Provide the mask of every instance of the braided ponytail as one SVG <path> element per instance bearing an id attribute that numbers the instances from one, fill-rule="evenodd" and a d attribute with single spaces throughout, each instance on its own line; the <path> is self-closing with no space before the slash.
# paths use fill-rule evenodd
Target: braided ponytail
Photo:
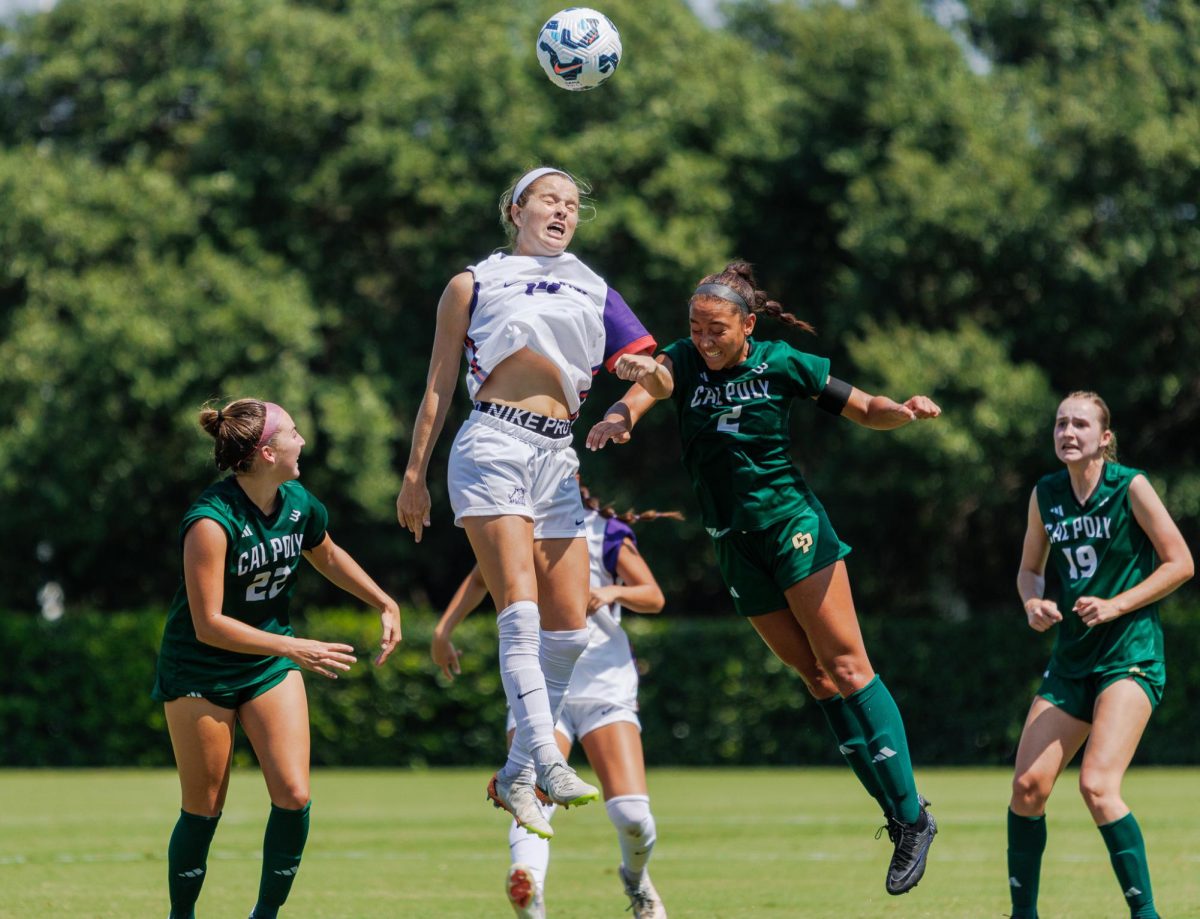
<path id="1" fill-rule="evenodd" d="M 619 514 L 610 504 L 606 504 L 591 494 L 589 489 L 580 482 L 580 488 L 581 498 L 585 506 L 606 519 L 616 519 L 631 526 L 643 521 L 651 521 L 661 519 L 685 520 L 684 514 L 678 511 L 660 511 L 651 509 L 639 512 L 631 509 Z"/>
<path id="2" fill-rule="evenodd" d="M 739 259 L 729 262 L 721 272 L 707 276 L 701 280 L 699 286 L 711 284 L 721 285 L 730 289 L 742 298 L 743 303 L 732 302 L 745 316 L 751 312 L 764 314 L 778 321 L 811 334 L 816 334 L 816 330 L 811 324 L 784 310 L 780 303 L 770 298 L 765 291 L 758 289 L 752 266 L 744 260 Z"/>

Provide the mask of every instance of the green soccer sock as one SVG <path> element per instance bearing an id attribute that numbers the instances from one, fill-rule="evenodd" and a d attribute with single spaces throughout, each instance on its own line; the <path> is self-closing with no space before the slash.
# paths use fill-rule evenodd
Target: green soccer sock
<path id="1" fill-rule="evenodd" d="M 876 675 L 868 684 L 844 699 L 847 706 L 859 722 L 879 785 L 882 789 L 890 806 L 886 810 L 902 823 L 914 823 L 920 818 L 920 807 L 902 718 L 893 698 L 880 677 Z"/>
<path id="2" fill-rule="evenodd" d="M 849 709 L 844 699 L 839 694 L 828 698 L 816 700 L 838 744 L 839 750 L 865 789 L 877 802 L 886 816 L 892 816 L 886 794 L 880 785 L 867 748 L 867 743 L 860 724 Z"/>
<path id="3" fill-rule="evenodd" d="M 171 908 L 170 919 L 192 919 L 196 902 L 200 894 L 206 872 L 207 856 L 220 816 L 211 817 L 193 814 L 182 810 L 171 836 L 168 849 L 168 885 Z"/>
<path id="4" fill-rule="evenodd" d="M 276 919 L 278 911 L 286 900 L 299 867 L 309 828 L 311 801 L 299 810 L 284 809 L 272 804 L 271 811 L 264 836 L 263 859 L 258 900 L 252 913 L 252 919 Z"/>
<path id="5" fill-rule="evenodd" d="M 1112 823 L 1098 827 L 1108 849 L 1111 862 L 1129 907 L 1132 919 L 1153 919 L 1158 916 L 1154 906 L 1148 864 L 1143 837 L 1138 824 L 1131 812 L 1124 817 Z"/>
<path id="6" fill-rule="evenodd" d="M 1044 815 L 1037 817 L 1026 817 L 1015 814 L 1010 808 L 1007 816 L 1008 838 L 1007 857 L 1010 893 L 1012 904 L 1012 919 L 1037 919 L 1037 904 L 1041 862 L 1047 839 L 1047 829 Z"/>

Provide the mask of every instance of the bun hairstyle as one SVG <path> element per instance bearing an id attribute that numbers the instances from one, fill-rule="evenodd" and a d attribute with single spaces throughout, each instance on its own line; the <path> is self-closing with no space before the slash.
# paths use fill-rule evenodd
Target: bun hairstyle
<path id="1" fill-rule="evenodd" d="M 1074 391 L 1065 396 L 1063 401 L 1074 399 L 1092 402 L 1097 408 L 1102 429 L 1109 431 L 1112 435 L 1108 444 L 1103 450 L 1103 458 L 1109 462 L 1117 462 L 1117 435 L 1111 428 L 1111 413 L 1105 401 L 1097 393 L 1090 391 Z"/>
<path id="2" fill-rule="evenodd" d="M 512 218 L 511 208 L 514 203 L 519 207 L 525 206 L 538 180 L 545 175 L 560 175 L 572 181 L 578 189 L 580 197 L 579 222 L 593 219 L 595 215 L 595 207 L 588 198 L 592 190 L 591 185 L 584 180 L 566 171 L 548 167 L 535 167 L 522 172 L 503 193 L 499 202 L 499 210 L 500 222 L 510 246 L 515 245 L 518 229 Z M 531 173 L 542 173 L 526 184 L 525 180 Z M 516 194 L 519 187 L 520 193 Z"/>
<path id="3" fill-rule="evenodd" d="M 733 260 L 721 272 L 704 277 L 690 300 L 700 297 L 712 297 L 725 300 L 733 305 L 745 316 L 752 312 L 764 314 L 785 324 L 815 335 L 816 329 L 809 323 L 784 310 L 780 303 L 770 298 L 766 292 L 758 288 L 751 264 L 743 260 Z M 727 292 L 702 289 L 709 286 L 727 288 Z M 740 300 L 729 298 L 728 293 L 734 293 Z"/>
<path id="4" fill-rule="evenodd" d="M 580 482 L 580 490 L 583 503 L 587 508 L 596 512 L 601 516 L 607 519 L 615 518 L 631 526 L 642 521 L 652 521 L 658 519 L 670 519 L 682 521 L 686 518 L 680 511 L 665 511 L 649 510 L 638 512 L 631 509 L 623 513 L 617 513 L 612 506 L 591 495 L 589 489 Z"/>
<path id="5" fill-rule="evenodd" d="M 255 454 L 266 425 L 268 412 L 267 403 L 257 399 L 245 398 L 232 401 L 220 410 L 207 405 L 202 408 L 199 415 L 200 426 L 215 439 L 215 463 L 219 470 L 231 470 L 236 473 L 247 473 L 251 471 Z"/>

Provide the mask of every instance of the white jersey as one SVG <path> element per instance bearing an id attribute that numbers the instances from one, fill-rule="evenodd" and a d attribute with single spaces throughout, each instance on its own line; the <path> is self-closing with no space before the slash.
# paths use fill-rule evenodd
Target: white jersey
<path id="1" fill-rule="evenodd" d="M 588 645 L 577 661 L 568 688 L 568 700 L 590 699 L 636 706 L 638 678 L 628 637 L 620 625 L 621 606 L 613 603 L 587 616 Z M 605 518 L 595 511 L 589 511 L 584 522 L 589 553 L 590 586 L 608 586 L 616 583 L 616 560 L 625 539 L 634 539 L 632 530 L 621 521 Z"/>
<path id="2" fill-rule="evenodd" d="M 484 261 L 468 267 L 476 279 L 465 346 L 468 365 L 466 382 L 472 401 L 491 372 L 508 357 L 524 347 L 551 360 L 559 370 L 565 402 L 573 416 L 589 392 L 594 374 L 604 365 L 610 369 L 621 354 L 653 350 L 655 343 L 618 293 L 576 257 L 566 252 L 557 256 L 524 256 L 497 252 Z"/>

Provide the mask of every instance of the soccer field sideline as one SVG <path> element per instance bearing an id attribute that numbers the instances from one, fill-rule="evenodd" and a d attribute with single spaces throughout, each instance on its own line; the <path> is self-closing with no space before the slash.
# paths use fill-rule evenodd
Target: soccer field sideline
<path id="1" fill-rule="evenodd" d="M 849 773 L 834 769 L 650 770 L 651 793 L 660 833 L 651 871 L 673 917 L 910 917 L 997 918 L 1008 913 L 1004 863 L 1004 816 L 1009 777 L 1006 770 L 928 770 L 919 774 L 941 826 L 922 885 L 902 898 L 887 897 L 881 885 L 890 847 L 872 839 L 878 816 Z M 313 831 L 301 874 L 284 915 L 322 919 L 365 919 L 376 916 L 511 916 L 500 889 L 507 861 L 506 820 L 483 801 L 484 769 L 419 771 L 316 771 L 313 778 Z M 167 770 L 26 771 L 0 771 L 0 918 L 165 916 L 165 847 L 178 805 L 175 774 Z M 1134 769 L 1125 790 L 1146 832 L 1159 908 L 1168 919 L 1200 916 L 1200 769 Z M 1067 774 L 1052 804 L 1042 899 L 1043 914 L 1061 919 L 1121 919 L 1126 914 L 1105 851 Z M 602 806 L 557 815 L 548 890 L 549 915 L 583 918 L 624 915 L 625 902 L 615 877 L 617 848 Z M 254 898 L 267 800 L 260 775 L 250 770 L 237 771 L 213 849 L 198 918 L 245 916 Z"/>

